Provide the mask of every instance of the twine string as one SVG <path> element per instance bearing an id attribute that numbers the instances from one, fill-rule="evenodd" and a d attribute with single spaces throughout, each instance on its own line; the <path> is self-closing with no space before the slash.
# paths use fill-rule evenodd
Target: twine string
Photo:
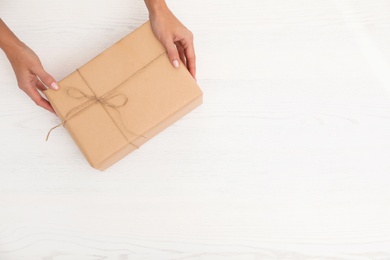
<path id="1" fill-rule="evenodd" d="M 103 97 L 98 97 L 93 95 L 89 95 L 78 89 L 73 87 L 68 87 L 66 91 L 69 96 L 76 99 L 87 99 L 87 101 L 78 106 L 73 108 L 68 112 L 64 118 L 61 123 L 51 128 L 48 133 L 46 137 L 47 142 L 52 131 L 61 126 L 64 126 L 67 121 L 76 116 L 92 105 L 96 103 L 100 103 L 104 107 L 109 107 L 115 110 L 119 114 L 120 122 L 124 127 L 126 131 L 133 135 L 145 137 L 145 136 L 136 134 L 132 132 L 128 129 L 126 124 L 122 117 L 118 108 L 125 106 L 128 102 L 128 98 L 123 94 L 117 94 L 107 98 L 107 94 L 102 96 Z M 118 100 L 119 96 L 119 102 L 113 102 Z M 130 143 L 138 148 L 139 147 L 129 142 Z"/>

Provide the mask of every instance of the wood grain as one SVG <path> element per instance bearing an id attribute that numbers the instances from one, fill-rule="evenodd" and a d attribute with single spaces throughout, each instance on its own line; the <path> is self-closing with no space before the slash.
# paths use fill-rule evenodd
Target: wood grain
<path id="1" fill-rule="evenodd" d="M 4 54 L 0 53 L 0 84 L 3 90 L 0 100 L 0 260 L 78 260 L 179 259 L 202 260 L 308 259 L 377 260 L 390 259 L 390 115 L 389 91 L 390 81 L 390 2 L 385 0 L 289 1 L 281 0 L 205 1 L 189 1 L 171 0 L 169 4 L 174 12 L 195 35 L 198 64 L 198 82 L 204 92 L 205 101 L 203 105 L 105 172 L 98 172 L 90 168 L 64 129 L 56 131 L 49 142 L 43 141 L 49 128 L 58 123 L 58 119 L 35 106 L 17 87 L 12 70 Z M 40 57 L 46 69 L 56 78 L 61 79 L 144 22 L 149 17 L 142 1 L 115 0 L 111 1 L 42 0 L 32 1 L 2 1 L 0 5 L 0 16 Z"/>

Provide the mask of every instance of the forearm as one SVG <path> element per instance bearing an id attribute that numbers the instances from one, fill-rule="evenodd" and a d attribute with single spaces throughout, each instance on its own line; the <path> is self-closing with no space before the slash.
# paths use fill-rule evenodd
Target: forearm
<path id="1" fill-rule="evenodd" d="M 8 27 L 2 20 L 1 18 L 0 20 L 0 47 L 7 55 L 12 52 L 13 49 L 23 44 L 17 37 Z"/>

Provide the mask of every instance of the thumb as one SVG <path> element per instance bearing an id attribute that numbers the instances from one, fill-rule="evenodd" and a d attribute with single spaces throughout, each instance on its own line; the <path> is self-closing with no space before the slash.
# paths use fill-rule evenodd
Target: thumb
<path id="1" fill-rule="evenodd" d="M 43 84 L 50 88 L 54 90 L 58 90 L 59 88 L 58 84 L 54 78 L 43 69 L 43 67 L 40 67 L 35 73 L 39 78 L 42 82 Z"/>
<path id="2" fill-rule="evenodd" d="M 179 68 L 180 65 L 179 58 L 180 60 L 179 53 L 176 46 L 173 41 L 164 41 L 163 44 L 167 51 L 169 59 L 170 59 L 171 63 L 175 68 Z"/>

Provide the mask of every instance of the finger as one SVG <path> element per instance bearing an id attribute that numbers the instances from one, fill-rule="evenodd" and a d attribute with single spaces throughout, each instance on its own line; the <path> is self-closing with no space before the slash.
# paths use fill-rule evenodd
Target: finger
<path id="1" fill-rule="evenodd" d="M 176 42 L 176 46 L 179 54 L 180 59 L 186 67 L 187 63 L 185 55 L 185 52 L 183 47 L 179 41 L 177 44 Z"/>
<path id="2" fill-rule="evenodd" d="M 171 63 L 175 68 L 179 68 L 180 64 L 179 59 L 179 54 L 175 44 L 174 43 L 172 39 L 170 39 L 163 42 L 162 42 L 167 51 L 169 59 L 170 59 Z"/>
<path id="3" fill-rule="evenodd" d="M 195 53 L 194 46 L 195 45 L 191 44 L 186 47 L 185 52 L 187 64 L 187 68 L 195 80 L 196 78 L 196 57 Z"/>
<path id="4" fill-rule="evenodd" d="M 27 88 L 25 91 L 28 96 L 33 100 L 35 104 L 53 113 L 55 113 L 55 112 L 50 103 L 40 95 L 37 89 L 30 87 L 32 88 Z"/>
<path id="5" fill-rule="evenodd" d="M 50 88 L 54 90 L 58 90 L 59 88 L 59 87 L 55 79 L 42 68 L 44 67 L 40 67 L 35 71 L 33 71 L 39 78 L 42 82 L 45 85 Z"/>
<path id="6" fill-rule="evenodd" d="M 29 81 L 28 85 L 30 85 L 30 83 L 33 87 L 34 86 L 38 89 L 42 91 L 47 89 L 44 85 L 38 78 L 37 76 L 36 78 L 36 76 L 31 79 L 31 84 Z M 18 84 L 21 85 L 26 85 L 22 83 L 23 84 Z M 23 89 L 26 89 L 24 88 L 20 87 Z"/>
<path id="7" fill-rule="evenodd" d="M 45 85 L 44 86 L 42 82 L 38 80 L 38 77 L 36 80 L 36 86 L 39 90 L 43 91 L 47 89 Z"/>

